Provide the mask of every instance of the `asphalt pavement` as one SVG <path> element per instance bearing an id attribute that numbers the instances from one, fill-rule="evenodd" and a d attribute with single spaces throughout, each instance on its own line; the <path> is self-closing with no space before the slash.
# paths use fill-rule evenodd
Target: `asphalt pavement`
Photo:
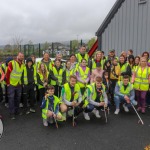
<path id="1" fill-rule="evenodd" d="M 69 119 L 65 122 L 59 123 L 59 127 L 57 130 L 54 124 L 48 127 L 44 127 L 42 124 L 41 111 L 37 105 L 36 112 L 28 115 L 18 116 L 17 115 L 16 120 L 10 120 L 7 108 L 2 105 L 0 108 L 0 112 L 2 112 L 3 118 L 4 130 L 3 135 L 0 141 L 0 150 L 144 150 L 144 146 L 145 147 L 150 144 L 150 109 L 147 109 L 147 113 L 144 115 L 140 114 L 144 122 L 144 125 L 138 124 L 138 119 L 134 111 L 131 108 L 129 113 L 124 112 L 123 107 L 119 115 L 113 115 L 114 107 L 111 108 L 110 113 L 108 117 L 108 123 L 105 122 L 104 112 L 101 111 L 100 113 L 102 117 L 101 119 L 97 119 L 92 113 L 90 114 L 91 120 L 87 122 L 83 117 L 82 113 L 78 118 L 76 127 L 72 127 L 72 121 L 73 120 Z"/>

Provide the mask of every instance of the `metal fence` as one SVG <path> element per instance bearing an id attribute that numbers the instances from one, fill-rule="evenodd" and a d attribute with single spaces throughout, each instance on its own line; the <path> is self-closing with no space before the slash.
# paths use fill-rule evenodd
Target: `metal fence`
<path id="1" fill-rule="evenodd" d="M 26 58 L 33 54 L 38 58 L 42 57 L 44 52 L 48 52 L 50 55 L 50 57 L 55 58 L 56 54 L 60 53 L 62 54 L 64 59 L 68 58 L 69 55 L 73 53 L 77 53 L 81 45 L 85 45 L 87 47 L 87 51 L 89 50 L 88 45 L 88 41 L 90 40 L 74 40 L 70 41 L 54 42 L 49 43 L 51 42 L 40 43 L 36 44 L 31 44 L 19 45 L 17 51 L 16 49 L 14 53 L 13 47 L 10 51 L 9 49 L 9 54 L 5 46 L 0 48 L 1 52 L 3 51 L 6 53 L 0 54 L 0 61 L 4 61 L 7 57 L 11 56 L 15 57 L 15 56 L 19 51 L 24 53 L 25 57 Z"/>

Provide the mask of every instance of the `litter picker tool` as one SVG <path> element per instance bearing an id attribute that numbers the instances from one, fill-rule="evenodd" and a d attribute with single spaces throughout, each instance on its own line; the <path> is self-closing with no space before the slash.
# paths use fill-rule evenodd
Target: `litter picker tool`
<path id="1" fill-rule="evenodd" d="M 144 124 L 144 123 L 139 114 L 132 103 L 130 103 L 132 107 L 136 113 L 139 119 L 138 124 L 140 121 L 143 126 Z"/>

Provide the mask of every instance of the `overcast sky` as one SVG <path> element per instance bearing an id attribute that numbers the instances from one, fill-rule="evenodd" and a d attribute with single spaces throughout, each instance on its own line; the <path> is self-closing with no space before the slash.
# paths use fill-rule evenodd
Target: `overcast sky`
<path id="1" fill-rule="evenodd" d="M 99 27 L 114 4 L 116 0 L 1 0 L 0 9 L 0 45 L 5 44 L 11 44 L 12 40 L 15 36 L 19 37 L 23 39 L 23 44 L 27 43 L 30 39 L 34 43 L 44 42 L 46 41 L 51 42 L 62 41 L 66 41 L 72 39 L 89 39 L 95 36 L 95 33 Z"/>

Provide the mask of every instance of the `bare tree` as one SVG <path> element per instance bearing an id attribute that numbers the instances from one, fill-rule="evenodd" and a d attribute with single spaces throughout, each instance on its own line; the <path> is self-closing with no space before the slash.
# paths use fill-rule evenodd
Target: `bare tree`
<path id="1" fill-rule="evenodd" d="M 13 49 L 19 52 L 20 51 L 21 51 L 20 47 L 23 41 L 23 39 L 18 35 L 14 35 L 14 37 L 12 39 L 13 45 Z"/>

